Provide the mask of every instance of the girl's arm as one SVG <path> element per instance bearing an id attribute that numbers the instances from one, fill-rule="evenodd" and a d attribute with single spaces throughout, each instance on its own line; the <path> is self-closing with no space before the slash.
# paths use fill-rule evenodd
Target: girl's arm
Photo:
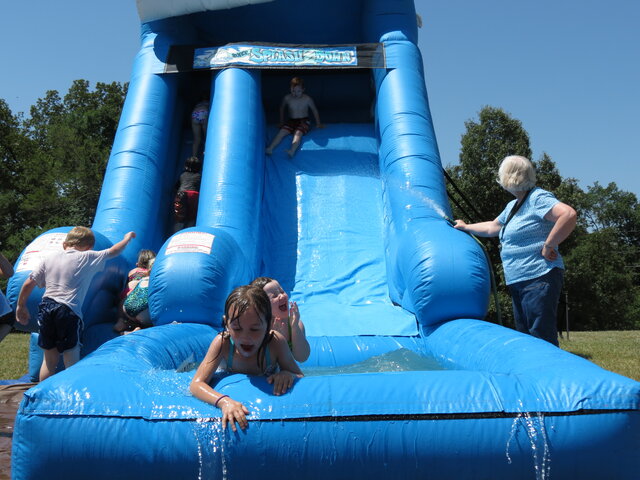
<path id="1" fill-rule="evenodd" d="M 223 357 L 224 348 L 222 335 L 216 335 L 195 374 L 190 385 L 190 392 L 197 398 L 203 401 L 211 404 L 221 409 L 223 414 L 222 419 L 223 430 L 225 429 L 228 422 L 235 433 L 236 429 L 236 421 L 242 429 L 246 428 L 248 424 L 246 416 L 249 412 L 247 408 L 227 395 L 223 395 L 212 388 L 209 384 Z"/>
<path id="2" fill-rule="evenodd" d="M 272 331 L 273 337 L 271 341 L 272 347 L 272 352 L 275 356 L 276 361 L 280 367 L 280 371 L 268 377 L 267 382 L 274 385 L 274 395 L 280 395 L 285 393 L 290 389 L 297 378 L 303 378 L 303 373 L 294 359 L 286 341 L 283 335 L 276 331 Z"/>
<path id="3" fill-rule="evenodd" d="M 291 333 L 291 342 L 293 350 L 293 356 L 296 361 L 303 362 L 307 360 L 310 354 L 310 346 L 306 338 L 306 334 L 304 325 L 300 318 L 298 307 L 296 302 L 291 302 L 290 311 Z"/>

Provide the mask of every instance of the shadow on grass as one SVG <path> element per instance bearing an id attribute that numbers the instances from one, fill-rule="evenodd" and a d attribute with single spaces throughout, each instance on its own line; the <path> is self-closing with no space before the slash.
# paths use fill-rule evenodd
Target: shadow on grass
<path id="1" fill-rule="evenodd" d="M 585 353 L 571 352 L 569 353 L 573 353 L 573 354 L 588 360 L 592 361 L 593 357 L 594 356 Z"/>

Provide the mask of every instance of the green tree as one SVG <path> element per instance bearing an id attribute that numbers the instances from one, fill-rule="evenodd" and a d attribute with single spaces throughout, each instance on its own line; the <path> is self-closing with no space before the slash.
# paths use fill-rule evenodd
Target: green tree
<path id="1" fill-rule="evenodd" d="M 576 189 L 573 195 L 575 207 L 579 214 L 577 233 L 565 257 L 568 266 L 565 287 L 569 294 L 572 322 L 575 329 L 629 329 L 640 328 L 640 218 L 637 198 L 633 193 L 619 190 L 614 182 L 605 187 L 596 182 L 585 191 Z"/>
<path id="2" fill-rule="evenodd" d="M 465 122 L 466 132 L 462 137 L 460 159 L 459 165 L 448 168 L 448 173 L 467 197 L 472 198 L 475 209 L 482 216 L 474 221 L 494 219 L 503 209 L 506 203 L 513 198 L 509 193 L 503 190 L 497 182 L 497 172 L 501 160 L 508 155 L 521 155 L 531 159 L 531 152 L 529 144 L 529 136 L 522 126 L 521 122 L 513 118 L 501 109 L 486 106 L 478 113 L 479 121 L 469 120 Z"/>
<path id="3" fill-rule="evenodd" d="M 565 255 L 566 271 L 565 287 L 569 298 L 571 328 L 577 330 L 612 330 L 640 328 L 639 313 L 640 288 L 634 281 L 634 276 L 620 242 L 620 236 L 612 229 L 604 229 L 580 236 L 576 246 Z"/>
<path id="4" fill-rule="evenodd" d="M 26 221 L 24 209 L 23 195 L 24 187 L 30 182 L 31 172 L 29 159 L 33 151 L 33 144 L 29 137 L 24 134 L 21 116 L 14 116 L 6 102 L 0 98 L 0 219 L 0 247 L 7 258 L 13 261 L 25 245 L 24 239 L 21 239 Z"/>
<path id="5" fill-rule="evenodd" d="M 636 258 L 640 244 L 640 211 L 637 197 L 633 193 L 619 190 L 616 184 L 612 182 L 604 188 L 596 181 L 593 186 L 589 187 L 584 197 L 582 221 L 589 231 L 602 231 L 608 229 L 613 229 L 623 244 L 635 248 Z"/>
<path id="6" fill-rule="evenodd" d="M 12 115 L 5 101 L 0 101 L 0 161 L 2 165 L 2 196 L 0 200 L 0 214 L 5 220 L 0 228 L 0 245 L 14 260 L 27 243 L 44 231 L 63 225 L 92 225 L 105 169 L 128 86 L 117 83 L 97 83 L 93 91 L 86 80 L 75 80 L 63 99 L 56 91 L 49 91 L 31 107 L 30 116 L 27 120 Z"/>

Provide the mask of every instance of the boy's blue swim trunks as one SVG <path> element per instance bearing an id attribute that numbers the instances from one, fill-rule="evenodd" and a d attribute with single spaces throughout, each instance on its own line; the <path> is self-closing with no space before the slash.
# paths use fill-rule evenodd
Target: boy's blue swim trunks
<path id="1" fill-rule="evenodd" d="M 61 353 L 74 348 L 80 345 L 80 335 L 83 324 L 82 320 L 66 305 L 57 302 L 44 296 L 39 306 L 38 320 L 39 332 L 38 345 L 45 350 L 49 350 L 55 348 Z"/>

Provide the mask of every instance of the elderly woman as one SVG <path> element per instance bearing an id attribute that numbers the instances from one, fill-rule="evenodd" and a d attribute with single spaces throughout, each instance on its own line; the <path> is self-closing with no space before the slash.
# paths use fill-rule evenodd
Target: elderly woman
<path id="1" fill-rule="evenodd" d="M 495 220 L 471 224 L 456 219 L 455 228 L 482 237 L 499 237 L 501 245 L 501 254 L 506 282 L 511 293 L 515 320 L 517 330 L 545 340 L 557 346 L 557 307 L 563 282 L 564 264 L 558 250 L 559 244 L 567 238 L 576 226 L 576 211 L 571 207 L 561 202 L 551 193 L 535 186 L 536 178 L 534 167 L 527 158 L 519 156 L 507 156 L 499 166 L 499 184 L 516 197 Z"/>

